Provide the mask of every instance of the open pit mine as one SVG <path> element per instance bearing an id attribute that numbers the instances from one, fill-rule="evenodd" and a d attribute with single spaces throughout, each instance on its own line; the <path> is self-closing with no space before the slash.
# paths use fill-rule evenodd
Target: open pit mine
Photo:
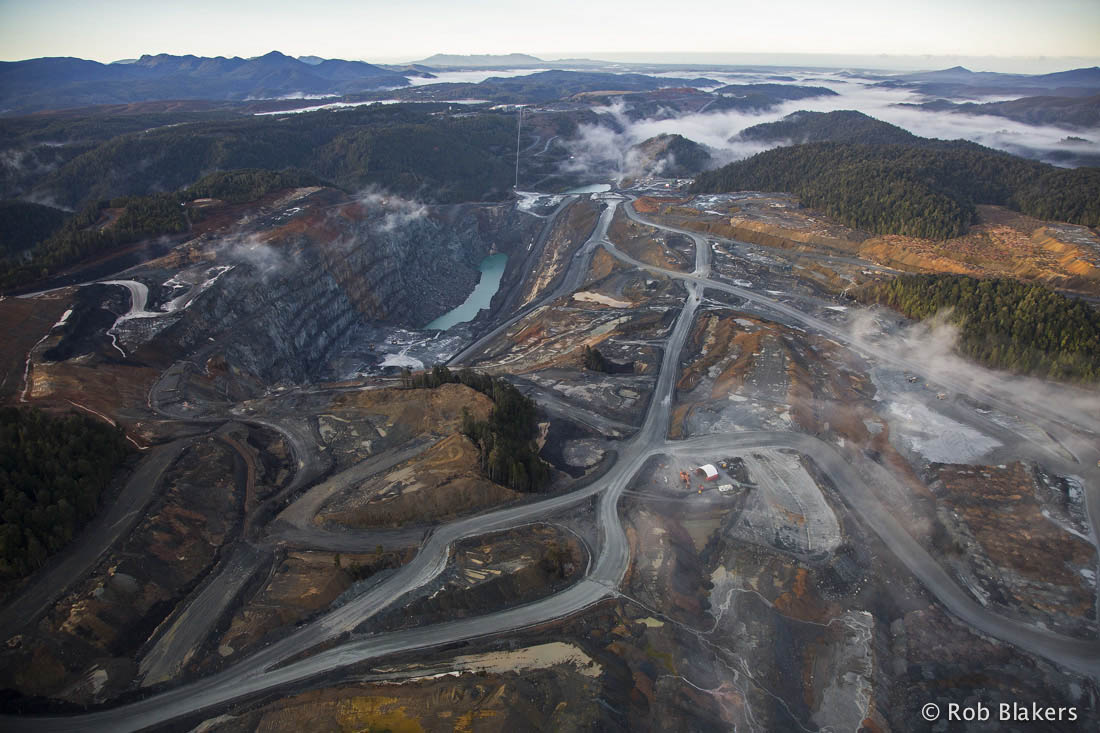
<path id="1" fill-rule="evenodd" d="M 806 212 L 784 194 L 686 194 L 671 180 L 592 193 L 521 193 L 514 202 L 429 205 L 318 186 L 283 189 L 246 204 L 201 198 L 185 204 L 194 226 L 139 262 L 0 300 L 6 342 L 3 380 L 14 404 L 85 415 L 122 430 L 130 453 L 91 524 L 25 581 L 7 584 L 0 613 L 0 687 L 6 690 L 1 728 L 12 731 L 607 730 L 935 731 L 926 706 L 1038 704 L 1062 713 L 1042 730 L 1095 730 L 1100 690 L 1097 529 L 1100 518 L 1100 409 L 1085 389 L 992 372 L 936 346 L 927 330 L 885 308 L 859 305 L 850 294 L 916 264 L 888 237 L 869 238 Z M 1020 225 L 991 207 L 981 211 L 993 241 Z M 527 438 L 498 430 L 508 405 L 531 424 Z M 1052 227 L 1031 240 L 1061 253 L 1071 244 Z M 984 730 L 1038 730 L 994 715 Z M 508 464 L 502 454 L 514 444 L 533 452 Z"/>

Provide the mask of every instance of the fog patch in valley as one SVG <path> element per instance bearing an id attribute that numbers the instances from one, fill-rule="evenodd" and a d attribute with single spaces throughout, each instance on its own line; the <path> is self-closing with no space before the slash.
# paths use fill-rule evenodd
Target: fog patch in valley
<path id="1" fill-rule="evenodd" d="M 282 272 L 296 260 L 296 256 L 287 254 L 284 250 L 274 246 L 256 233 L 232 235 L 223 241 L 219 254 L 219 259 L 223 258 L 230 262 L 249 266 L 261 280 L 266 281 Z"/>
<path id="2" fill-rule="evenodd" d="M 661 134 L 677 134 L 708 147 L 718 166 L 775 147 L 774 143 L 730 141 L 730 137 L 746 127 L 762 122 L 779 119 L 782 115 L 773 112 L 751 113 L 732 111 L 698 113 L 660 119 L 652 118 L 634 121 L 627 116 L 624 102 L 618 101 L 608 106 L 593 108 L 596 113 L 612 124 L 581 124 L 575 137 L 565 142 L 572 156 L 562 165 L 565 173 L 613 177 L 616 181 L 661 172 L 647 168 L 645 158 L 632 148 L 638 144 Z"/>
<path id="3" fill-rule="evenodd" d="M 890 354 L 897 358 L 920 366 L 921 374 L 934 384 L 941 383 L 959 385 L 969 394 L 988 394 L 1026 408 L 1037 408 L 1042 413 L 1063 416 L 1070 422 L 1095 432 L 1100 431 L 1100 392 L 1090 388 L 1017 375 L 984 367 L 960 355 L 957 349 L 960 329 L 947 321 L 950 312 L 942 312 L 931 318 L 896 328 L 884 327 L 883 321 L 896 321 L 901 316 L 874 308 L 850 312 L 847 330 L 854 345 L 865 350 Z M 890 399 L 892 395 L 881 395 L 881 399 Z"/>
<path id="4" fill-rule="evenodd" d="M 363 191 L 356 195 L 356 202 L 366 209 L 372 220 L 372 226 L 376 231 L 388 233 L 428 216 L 428 207 L 421 202 L 390 194 L 379 188 L 372 187 Z"/>
<path id="5" fill-rule="evenodd" d="M 575 138 L 564 141 L 573 157 L 563 165 L 563 172 L 622 179 L 659 171 L 644 170 L 630 148 L 659 134 L 677 134 L 710 148 L 715 167 L 776 147 L 800 142 L 789 140 L 770 142 L 738 140 L 737 134 L 750 126 L 778 120 L 796 111 L 827 112 L 852 109 L 902 128 L 918 136 L 950 140 L 964 139 L 995 149 L 1065 165 L 1051 158 L 1052 153 L 1070 150 L 1076 154 L 1100 154 L 1100 131 L 1076 130 L 1050 125 L 1032 125 L 996 116 L 931 111 L 901 105 L 927 102 L 928 98 L 912 90 L 877 86 L 877 77 L 854 78 L 848 72 L 791 72 L 784 74 L 796 81 L 777 81 L 775 72 L 710 73 L 700 69 L 691 72 L 733 84 L 761 83 L 812 84 L 830 89 L 839 95 L 786 101 L 766 110 L 689 113 L 679 116 L 663 107 L 660 117 L 631 121 L 621 100 L 592 110 L 605 119 L 601 123 L 581 125 Z M 968 101 L 984 102 L 1017 99 L 1021 95 L 996 95 Z M 1066 143 L 1067 136 L 1084 137 L 1086 142 Z M 677 71 L 662 74 L 683 76 L 689 72 Z"/>
<path id="6" fill-rule="evenodd" d="M 912 90 L 887 88 L 845 79 L 815 79 L 817 84 L 838 92 L 839 96 L 811 98 L 785 102 L 777 108 L 784 115 L 800 110 L 824 112 L 853 109 L 902 128 L 918 136 L 949 140 L 964 139 L 996 149 L 1028 157 L 1068 149 L 1064 141 L 1067 136 L 1085 137 L 1090 142 L 1074 144 L 1073 151 L 1100 154 L 1100 140 L 1095 139 L 1100 131 L 1082 131 L 1050 125 L 1032 125 L 997 116 L 931 111 L 899 105 L 924 103 L 930 99 Z M 1021 95 L 997 95 L 968 101 L 981 103 L 1018 99 Z"/>

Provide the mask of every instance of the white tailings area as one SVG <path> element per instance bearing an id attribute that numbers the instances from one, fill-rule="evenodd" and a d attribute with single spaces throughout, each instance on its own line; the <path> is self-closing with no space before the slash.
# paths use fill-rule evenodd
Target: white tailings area
<path id="1" fill-rule="evenodd" d="M 885 415 L 889 421 L 892 442 L 901 442 L 903 447 L 922 456 L 929 462 L 950 463 L 971 463 L 1001 445 L 999 441 L 952 419 L 930 408 L 913 397 L 904 396 L 889 403 Z"/>

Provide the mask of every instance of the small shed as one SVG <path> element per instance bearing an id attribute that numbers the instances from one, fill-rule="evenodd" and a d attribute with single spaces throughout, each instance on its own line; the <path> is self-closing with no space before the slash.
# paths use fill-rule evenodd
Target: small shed
<path id="1" fill-rule="evenodd" d="M 696 469 L 695 472 L 704 476 L 706 480 L 711 481 L 716 480 L 719 476 L 717 468 L 712 464 L 705 464 Z"/>

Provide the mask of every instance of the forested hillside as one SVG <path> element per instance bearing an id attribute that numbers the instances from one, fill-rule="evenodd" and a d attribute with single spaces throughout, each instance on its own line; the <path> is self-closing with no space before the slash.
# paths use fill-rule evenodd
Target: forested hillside
<path id="1" fill-rule="evenodd" d="M 311 174 L 298 170 L 274 171 L 251 169 L 210 174 L 181 192 L 124 197 L 89 204 L 66 220 L 61 227 L 32 247 L 25 257 L 11 257 L 0 260 L 0 288 L 13 287 L 47 277 L 74 263 L 150 237 L 180 233 L 187 229 L 188 223 L 182 204 L 201 198 L 218 198 L 232 203 L 255 200 L 273 191 L 300 186 L 321 185 L 321 180 Z"/>
<path id="2" fill-rule="evenodd" d="M 1035 217 L 1093 226 L 1100 225 L 1100 168 L 1061 169 L 960 141 L 924 141 L 918 145 L 881 145 L 846 143 L 813 143 L 773 149 L 698 176 L 692 190 L 698 194 L 742 190 L 780 191 L 797 194 L 805 206 L 821 210 L 849 225 L 879 234 L 898 234 L 944 240 L 965 233 L 975 216 L 975 204 L 1004 205 Z"/>
<path id="3" fill-rule="evenodd" d="M 1052 125 L 1090 129 L 1100 125 L 1100 95 L 1093 94 L 1089 96 L 1031 96 L 1013 100 L 983 103 L 967 102 L 953 102 L 943 98 L 923 103 L 902 105 L 935 112 L 951 112 L 975 115 L 995 115 L 1033 125 Z"/>
<path id="4" fill-rule="evenodd" d="M 29 249 L 38 242 L 47 238 L 64 223 L 66 215 L 64 211 L 36 203 L 14 200 L 0 201 L 0 258 L 10 257 Z"/>
<path id="5" fill-rule="evenodd" d="M 711 164 L 712 156 L 706 147 L 677 134 L 663 133 L 633 146 L 631 153 L 636 154 L 640 164 L 647 172 L 654 171 L 665 177 L 687 177 L 695 175 Z"/>
<path id="6" fill-rule="evenodd" d="M 983 279 L 950 275 L 904 275 L 870 289 L 861 295 L 863 299 L 892 307 L 912 318 L 923 319 L 949 309 L 949 320 L 960 327 L 959 351 L 984 364 L 1017 372 L 1075 381 L 1095 381 L 1100 378 L 1100 313 L 1081 300 L 1068 298 L 1039 285 L 1008 279 Z"/>
<path id="7" fill-rule="evenodd" d="M 253 116 L 171 125 L 118 135 L 92 146 L 34 182 L 34 192 L 75 209 L 94 201 L 182 188 L 213 172 L 249 168 L 273 170 L 297 168 L 344 187 L 357 188 L 374 183 L 397 193 L 439 203 L 503 199 L 514 179 L 515 123 L 514 113 L 450 113 L 452 104 L 391 105 L 285 115 Z"/>
<path id="8" fill-rule="evenodd" d="M 152 196 L 127 197 L 90 204 L 68 218 L 60 229 L 30 249 L 28 259 L 10 258 L 0 261 L 0 288 L 9 288 L 44 278 L 80 260 L 106 252 L 114 248 L 152 236 L 177 233 L 186 230 L 187 222 L 175 194 L 161 194 Z M 112 221 L 109 211 L 116 213 Z"/>
<path id="9" fill-rule="evenodd" d="M 398 193 L 443 202 L 503 197 L 510 179 L 510 167 L 501 160 L 514 146 L 514 118 L 492 115 L 455 119 L 384 110 L 378 113 L 319 112 L 280 119 L 267 117 L 217 125 L 201 124 L 121 137 L 75 159 L 43 184 L 69 203 L 96 197 L 145 192 L 158 184 L 172 188 L 188 185 L 210 171 L 244 168 L 278 169 L 297 167 L 351 188 L 375 183 Z M 139 170 L 132 168 L 136 159 L 150 162 Z"/>
<path id="10" fill-rule="evenodd" d="M 293 169 L 274 171 L 259 169 L 241 169 L 210 174 L 182 191 L 176 198 L 181 202 L 205 198 L 219 199 L 231 203 L 247 202 L 256 200 L 272 192 L 290 188 L 325 185 L 323 180 L 307 172 Z"/>
<path id="11" fill-rule="evenodd" d="M 853 110 L 838 110 L 830 112 L 797 111 L 777 121 L 755 125 L 742 130 L 737 137 L 743 140 L 774 142 L 788 141 L 794 143 L 825 142 L 856 142 L 872 144 L 914 144 L 923 140 L 904 129 Z"/>
<path id="12" fill-rule="evenodd" d="M 37 410 L 4 408 L 0 413 L 0 578 L 4 582 L 23 577 L 42 565 L 50 554 L 55 553 L 71 540 L 95 513 L 102 493 L 128 452 L 126 442 L 120 431 L 76 413 L 63 417 L 51 417 Z"/>

